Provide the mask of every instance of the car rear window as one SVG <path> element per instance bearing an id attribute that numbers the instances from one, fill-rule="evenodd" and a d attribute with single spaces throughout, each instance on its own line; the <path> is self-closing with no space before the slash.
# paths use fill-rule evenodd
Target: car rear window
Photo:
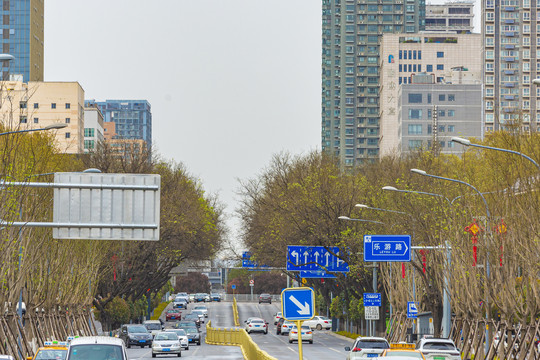
<path id="1" fill-rule="evenodd" d="M 455 350 L 455 346 L 451 343 L 435 342 L 426 342 L 423 346 L 424 351 L 425 350 Z"/>
<path id="2" fill-rule="evenodd" d="M 128 332 L 135 333 L 148 333 L 148 331 L 146 327 L 142 326 L 128 326 L 127 328 Z"/>
<path id="3" fill-rule="evenodd" d="M 252 320 L 251 323 L 265 323 L 261 320 Z"/>
<path id="4" fill-rule="evenodd" d="M 356 343 L 355 347 L 357 348 L 378 349 L 388 349 L 389 347 L 388 343 L 386 341 L 376 340 L 360 340 Z"/>
<path id="5" fill-rule="evenodd" d="M 161 325 L 156 323 L 154 324 L 145 324 L 145 327 L 149 330 L 161 330 Z"/>
<path id="6" fill-rule="evenodd" d="M 122 348 L 117 345 L 99 344 L 89 344 L 85 345 L 71 345 L 69 349 L 69 360 L 100 360 L 104 359 L 113 360 L 123 360 L 122 352 Z"/>

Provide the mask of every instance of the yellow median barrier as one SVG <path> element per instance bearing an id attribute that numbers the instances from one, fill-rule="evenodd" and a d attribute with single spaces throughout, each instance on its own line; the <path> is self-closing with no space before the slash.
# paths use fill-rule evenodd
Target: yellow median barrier
<path id="1" fill-rule="evenodd" d="M 237 298 L 233 298 L 233 315 L 235 326 L 240 326 L 239 319 L 238 309 L 236 299 Z"/>
<path id="2" fill-rule="evenodd" d="M 207 344 L 218 345 L 223 345 L 240 346 L 245 359 L 250 360 L 277 360 L 277 359 L 267 354 L 265 351 L 261 350 L 244 329 L 232 328 L 234 329 L 218 328 L 213 328 L 210 320 L 206 325 L 206 334 L 205 341 Z"/>

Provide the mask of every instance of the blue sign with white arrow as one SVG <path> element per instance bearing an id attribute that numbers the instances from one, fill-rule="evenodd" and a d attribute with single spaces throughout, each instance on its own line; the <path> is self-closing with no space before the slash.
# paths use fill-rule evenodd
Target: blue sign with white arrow
<path id="1" fill-rule="evenodd" d="M 410 235 L 364 235 L 364 262 L 411 262 L 411 239 Z"/>
<path id="2" fill-rule="evenodd" d="M 287 270 L 292 271 L 308 271 L 323 270 L 326 272 L 349 272 L 349 266 L 345 261 L 340 258 L 341 251 L 339 247 L 331 247 L 327 248 L 322 246 L 293 246 L 289 245 L 287 251 Z"/>
<path id="3" fill-rule="evenodd" d="M 408 302 L 407 305 L 407 318 L 411 318 L 416 319 L 418 314 L 418 311 L 415 302 Z"/>
<path id="4" fill-rule="evenodd" d="M 380 307 L 382 304 L 381 297 L 381 293 L 364 293 L 363 296 L 363 302 L 364 306 L 376 306 Z"/>
<path id="5" fill-rule="evenodd" d="M 313 289 L 305 287 L 300 287 L 298 288 L 287 288 L 283 290 L 281 294 L 282 312 L 284 318 L 289 321 L 302 320 L 308 320 L 314 317 L 315 298 Z"/>

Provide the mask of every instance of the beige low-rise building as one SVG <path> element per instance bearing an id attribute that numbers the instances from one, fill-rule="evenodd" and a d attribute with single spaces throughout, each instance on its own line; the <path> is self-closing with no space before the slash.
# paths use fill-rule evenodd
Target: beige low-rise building
<path id="1" fill-rule="evenodd" d="M 58 148 L 61 152 L 75 154 L 84 152 L 84 90 L 78 82 L 31 82 L 25 83 L 21 81 L 2 81 L 1 86 L 0 123 L 5 129 L 14 130 L 21 130 L 41 128 L 58 123 L 64 123 L 68 126 L 64 128 L 50 131 L 54 131 Z"/>
<path id="2" fill-rule="evenodd" d="M 380 137 L 379 144 L 381 156 L 390 155 L 400 153 L 401 136 L 400 132 L 401 126 L 398 115 L 400 111 L 399 94 L 401 84 L 411 84 L 414 75 L 421 74 L 432 77 L 434 84 L 481 84 L 482 74 L 482 38 L 480 34 L 457 34 L 420 33 L 416 34 L 384 34 L 381 44 L 380 107 Z"/>

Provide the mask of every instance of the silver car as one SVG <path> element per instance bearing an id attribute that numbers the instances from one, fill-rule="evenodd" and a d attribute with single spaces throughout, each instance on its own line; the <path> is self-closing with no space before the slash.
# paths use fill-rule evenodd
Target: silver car
<path id="1" fill-rule="evenodd" d="M 174 332 L 165 331 L 157 333 L 153 340 L 152 347 L 152 357 L 155 357 L 159 354 L 175 354 L 179 357 L 181 357 L 181 352 L 182 346 L 179 338 L 177 334 Z"/>

